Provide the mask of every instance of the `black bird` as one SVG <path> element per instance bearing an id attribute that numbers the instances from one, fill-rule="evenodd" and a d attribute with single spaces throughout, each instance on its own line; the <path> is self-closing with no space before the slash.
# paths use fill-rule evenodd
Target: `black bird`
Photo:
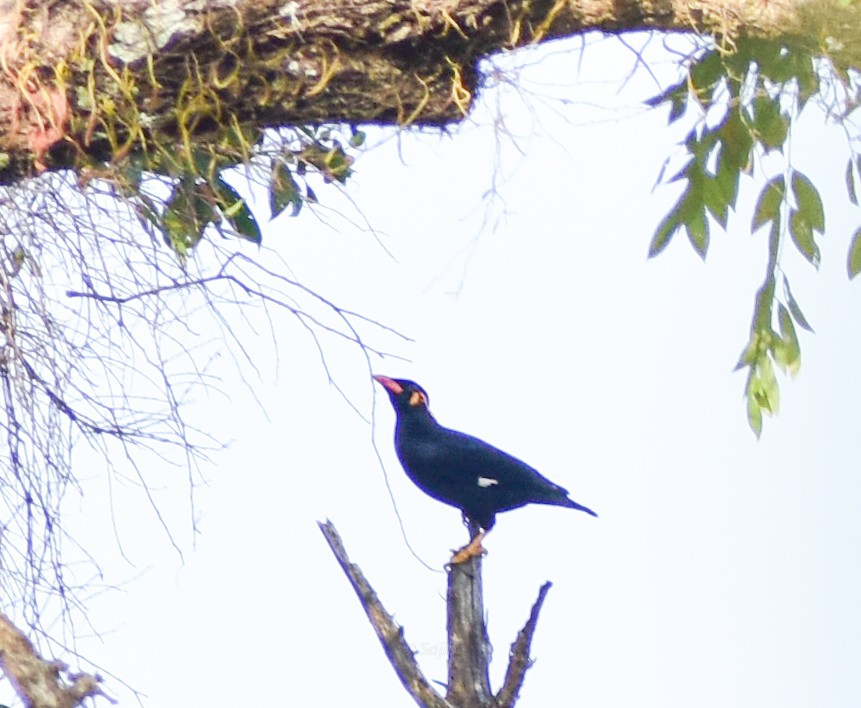
<path id="1" fill-rule="evenodd" d="M 475 437 L 443 427 L 435 420 L 428 408 L 429 398 L 424 389 L 413 381 L 374 375 L 375 380 L 385 388 L 396 412 L 395 445 L 397 455 L 409 478 L 428 495 L 461 510 L 466 521 L 479 528 L 469 544 L 455 553 L 451 562 L 456 564 L 483 553 L 481 541 L 494 525 L 496 514 L 532 503 L 561 506 L 580 510 L 597 517 L 594 511 L 571 500 L 566 490 L 547 479 L 529 465 Z"/>

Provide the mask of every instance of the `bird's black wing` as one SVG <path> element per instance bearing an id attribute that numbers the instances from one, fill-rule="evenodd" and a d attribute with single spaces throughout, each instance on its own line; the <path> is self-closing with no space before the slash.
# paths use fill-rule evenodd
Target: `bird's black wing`
<path id="1" fill-rule="evenodd" d="M 448 429 L 443 429 L 445 440 L 444 465 L 455 473 L 460 484 L 474 496 L 485 499 L 499 511 L 515 508 L 531 502 L 560 503 L 567 498 L 567 490 L 549 480 L 523 461 L 471 435 Z"/>

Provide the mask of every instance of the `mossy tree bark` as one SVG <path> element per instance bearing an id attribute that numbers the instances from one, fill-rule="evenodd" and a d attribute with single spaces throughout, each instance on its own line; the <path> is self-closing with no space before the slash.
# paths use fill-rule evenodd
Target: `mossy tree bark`
<path id="1" fill-rule="evenodd" d="M 263 127 L 337 122 L 439 125 L 460 119 L 468 111 L 481 79 L 477 61 L 492 53 L 591 30 L 618 32 L 646 29 L 708 33 L 730 46 L 737 37 L 782 38 L 835 54 L 848 66 L 858 66 L 858 29 L 861 25 L 860 6 L 835 0 L 772 2 L 757 0 L 646 1 L 574 0 L 297 0 L 178 0 L 158 4 L 145 0 L 5 0 L 0 31 L 0 181 L 10 183 L 44 169 L 70 167 L 81 170 L 136 154 L 150 155 L 163 145 L 224 141 L 226 131 L 253 135 Z"/>
<path id="2" fill-rule="evenodd" d="M 643 30 L 707 33 L 727 51 L 743 38 L 760 38 L 803 47 L 808 56 L 828 56 L 838 67 L 861 67 L 861 3 L 833 0 L 379 0 L 0 0 L 0 184 L 14 184 L 45 170 L 73 169 L 81 185 L 104 175 L 114 197 L 139 194 L 143 173 L 170 176 L 175 189 L 166 203 L 137 199 L 131 213 L 165 238 L 166 253 L 139 259 L 153 269 L 124 278 L 98 272 L 98 263 L 120 261 L 137 243 L 125 230 L 129 214 L 119 209 L 111 222 L 95 200 L 73 210 L 50 182 L 7 202 L 20 213 L 9 221 L 6 263 L 0 269 L 3 314 L 0 333 L 7 344 L 1 373 L 5 373 L 4 405 L 26 423 L 10 426 L 15 444 L 29 444 L 27 432 L 43 424 L 29 412 L 46 410 L 84 434 L 130 439 L 129 428 L 115 428 L 77 412 L 66 403 L 73 372 L 90 353 L 71 347 L 61 328 L 39 329 L 40 323 L 68 322 L 69 308 L 52 311 L 53 284 L 43 281 L 40 257 L 52 249 L 67 251 L 81 286 L 68 292 L 69 298 L 96 302 L 112 325 L 116 304 L 153 326 L 154 337 L 171 309 L 159 299 L 168 292 L 217 284 L 234 287 L 227 300 L 259 299 L 295 313 L 293 294 L 307 289 L 282 275 L 257 267 L 250 258 L 226 249 L 216 272 L 196 278 L 182 268 L 205 230 L 227 212 L 234 230 L 250 240 L 261 240 L 245 203 L 219 179 L 224 169 L 247 160 L 266 129 L 340 122 L 435 126 L 459 120 L 468 112 L 481 83 L 479 60 L 494 53 L 592 30 L 614 33 Z M 461 623 L 452 630 L 471 659 L 450 666 L 449 697 L 439 697 L 404 653 L 399 675 L 432 706 L 450 705 L 478 685 L 478 704 L 489 701 L 482 629 L 480 559 L 453 569 L 449 575 L 450 611 Z M 350 160 L 339 148 L 316 138 L 302 144 L 288 170 L 282 154 L 272 157 L 270 191 L 279 210 L 312 199 L 293 182 L 294 164 L 314 166 L 329 180 L 346 180 Z M 528 662 L 528 646 L 546 589 L 545 585 L 526 627 L 502 690 L 493 697 L 500 706 L 512 705 Z M 758 305 L 750 342 L 772 338 L 773 278 L 769 308 Z M 56 665 L 34 655 L 32 666 L 42 666 L 45 686 L 65 688 Z M 21 492 L 22 507 L 29 508 L 34 471 L 27 468 Z M 59 445 L 36 452 L 55 471 Z M 121 362 L 107 336 L 100 361 Z M 0 642 L 33 648 L 19 639 L 11 626 Z M 67 477 L 46 475 L 46 489 L 63 488 Z M 44 439 L 67 441 L 66 427 L 55 426 Z M 316 298 L 346 322 L 351 314 L 322 298 Z M 101 231 L 115 227 L 109 239 L 89 238 L 95 222 Z M 86 307 L 80 309 L 80 332 L 91 333 Z M 382 641 L 409 648 L 375 624 Z M 170 420 L 178 425 L 180 446 L 188 444 L 182 419 Z M 28 537 L 27 562 L 51 556 L 32 551 Z M 659 247 L 665 246 L 678 223 L 670 222 Z M 90 684 L 70 678 L 67 682 L 85 692 Z M 343 336 L 354 342 L 355 329 L 347 322 Z M 31 350 L 20 342 L 50 342 Z M 735 174 L 752 150 L 752 137 Z M 371 595 L 360 594 L 366 609 L 371 606 Z M 22 470 L 31 457 L 15 457 Z M 54 519 L 54 509 L 44 508 L 45 519 Z M 247 284 L 250 277 L 271 285 Z"/>

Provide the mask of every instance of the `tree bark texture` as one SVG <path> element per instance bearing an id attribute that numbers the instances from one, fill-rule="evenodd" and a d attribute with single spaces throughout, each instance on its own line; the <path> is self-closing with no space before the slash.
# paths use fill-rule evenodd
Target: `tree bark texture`
<path id="1" fill-rule="evenodd" d="M 0 182 L 9 183 L 43 169 L 65 167 L 82 169 L 135 154 L 147 154 L 164 144 L 215 143 L 267 127 L 341 122 L 410 125 L 442 125 L 465 116 L 480 85 L 478 60 L 493 53 L 591 30 L 618 32 L 645 29 L 706 32 L 728 43 L 741 36 L 799 39 L 832 52 L 858 53 L 859 6 L 834 0 L 702 0 L 693 3 L 676 0 L 159 0 L 0 0 Z M 858 67 L 857 56 L 848 56 L 849 65 Z"/>
<path id="2" fill-rule="evenodd" d="M 415 660 L 415 653 L 406 641 L 403 630 L 386 610 L 358 565 L 351 563 L 338 533 L 333 524 L 329 521 L 319 525 L 327 542 L 358 597 L 378 637 L 389 660 L 407 692 L 411 695 L 418 705 L 427 708 L 452 708 L 432 687 Z"/>
<path id="3" fill-rule="evenodd" d="M 526 623 L 511 646 L 508 666 L 502 688 L 494 695 L 490 687 L 489 668 L 492 651 L 485 620 L 480 557 L 474 557 L 464 563 L 448 567 L 447 609 L 448 659 L 448 680 L 445 698 L 431 686 L 416 662 L 415 653 L 407 642 L 403 630 L 386 610 L 357 565 L 350 562 L 339 535 L 331 521 L 319 524 L 324 536 L 357 595 L 377 635 L 390 662 L 405 688 L 417 704 L 423 708 L 514 708 L 530 662 L 529 654 L 540 611 L 551 583 L 547 582 L 542 586 Z"/>
<path id="4" fill-rule="evenodd" d="M 448 660 L 448 682 L 447 699 L 454 705 L 470 706 L 470 708 L 495 708 L 496 704 L 490 686 L 489 671 L 492 649 L 487 632 L 483 601 L 482 560 L 481 556 L 470 558 L 467 562 L 448 566 L 447 610 Z M 480 529 L 475 525 L 469 524 L 469 537 L 473 539 Z"/>
<path id="5" fill-rule="evenodd" d="M 27 708 L 75 708 L 83 703 L 85 699 L 101 695 L 112 703 L 117 703 L 102 691 L 99 677 L 86 674 L 69 674 L 67 666 L 61 662 L 44 660 L 31 642 L 4 614 L 0 613 L 0 666 Z"/>

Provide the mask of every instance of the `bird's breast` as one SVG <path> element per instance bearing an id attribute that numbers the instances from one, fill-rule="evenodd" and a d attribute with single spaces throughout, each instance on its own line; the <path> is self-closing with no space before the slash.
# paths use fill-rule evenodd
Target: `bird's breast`
<path id="1" fill-rule="evenodd" d="M 440 446 L 431 439 L 417 436 L 397 436 L 396 441 L 396 451 L 400 460 L 405 467 L 415 469 L 428 469 L 438 464 L 443 455 Z"/>

